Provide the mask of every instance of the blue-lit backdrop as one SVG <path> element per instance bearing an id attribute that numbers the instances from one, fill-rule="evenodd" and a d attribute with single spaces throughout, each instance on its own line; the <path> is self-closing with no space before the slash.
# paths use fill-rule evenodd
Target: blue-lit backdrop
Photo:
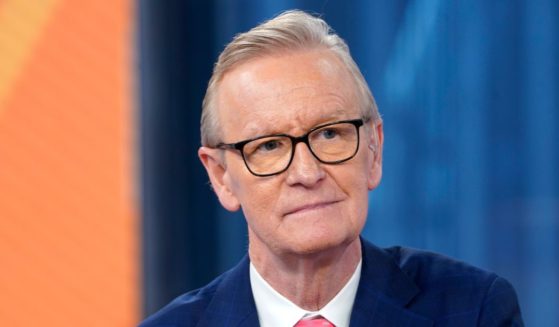
<path id="1" fill-rule="evenodd" d="M 494 271 L 510 280 L 517 290 L 526 324 L 533 326 L 559 326 L 559 195 L 559 2 L 551 0 L 491 1 L 484 0 L 440 1 L 356 1 L 286 1 L 272 0 L 156 1 L 140 0 L 138 42 L 140 69 L 139 89 L 141 154 L 140 158 L 143 214 L 145 312 L 149 314 L 180 293 L 202 285 L 234 264 L 246 251 L 246 226 L 240 213 L 230 214 L 220 208 L 206 183 L 206 176 L 196 156 L 201 100 L 216 57 L 231 37 L 286 9 L 299 8 L 320 14 L 347 41 L 375 96 L 385 123 L 384 175 L 380 187 L 371 193 L 369 219 L 363 235 L 379 245 L 399 244 L 437 251 Z"/>

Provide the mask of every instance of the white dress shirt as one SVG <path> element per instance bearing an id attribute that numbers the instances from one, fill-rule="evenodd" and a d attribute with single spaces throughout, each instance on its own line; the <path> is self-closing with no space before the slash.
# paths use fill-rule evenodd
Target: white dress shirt
<path id="1" fill-rule="evenodd" d="M 310 312 L 299 307 L 283 296 L 271 287 L 257 271 L 253 264 L 250 262 L 250 281 L 255 302 L 259 321 L 261 327 L 293 327 L 302 317 L 310 317 L 320 315 L 329 321 L 337 327 L 348 327 L 350 322 L 351 313 L 357 291 L 360 278 L 362 261 L 360 260 L 353 274 L 346 284 L 336 295 L 331 301 L 318 311 Z"/>

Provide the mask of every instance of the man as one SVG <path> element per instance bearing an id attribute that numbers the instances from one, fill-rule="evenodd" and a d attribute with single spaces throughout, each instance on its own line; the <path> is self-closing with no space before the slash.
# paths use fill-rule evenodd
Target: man
<path id="1" fill-rule="evenodd" d="M 324 21 L 299 11 L 290 11 L 237 36 L 219 57 L 204 100 L 202 118 L 202 145 L 199 155 L 221 204 L 230 212 L 242 209 L 248 223 L 249 245 L 248 255 L 234 268 L 204 287 L 181 296 L 144 322 L 141 326 L 406 326 L 521 326 L 522 322 L 515 292 L 509 283 L 496 275 L 438 255 L 399 247 L 380 249 L 360 238 L 367 214 L 368 192 L 378 186 L 382 172 L 383 125 L 371 92 L 342 39 L 333 33 Z"/>

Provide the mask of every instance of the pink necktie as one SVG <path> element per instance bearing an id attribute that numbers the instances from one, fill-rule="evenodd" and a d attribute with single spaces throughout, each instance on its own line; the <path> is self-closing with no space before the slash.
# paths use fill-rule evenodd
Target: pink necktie
<path id="1" fill-rule="evenodd" d="M 330 322 L 322 317 L 315 317 L 317 318 L 306 319 L 302 319 L 298 322 L 296 323 L 294 327 L 336 327 Z"/>

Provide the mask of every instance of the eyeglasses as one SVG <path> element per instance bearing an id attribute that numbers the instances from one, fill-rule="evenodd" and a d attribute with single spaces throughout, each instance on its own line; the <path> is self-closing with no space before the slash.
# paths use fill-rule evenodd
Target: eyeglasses
<path id="1" fill-rule="evenodd" d="M 349 160 L 355 156 L 359 148 L 359 127 L 364 124 L 363 119 L 353 119 L 333 122 L 315 127 L 305 134 L 299 137 L 295 137 L 285 134 L 268 135 L 229 144 L 219 143 L 215 148 L 224 149 L 234 149 L 240 152 L 247 168 L 253 175 L 263 177 L 279 174 L 287 170 L 293 159 L 296 145 L 301 142 L 306 144 L 312 154 L 319 162 L 327 164 L 338 164 Z"/>

